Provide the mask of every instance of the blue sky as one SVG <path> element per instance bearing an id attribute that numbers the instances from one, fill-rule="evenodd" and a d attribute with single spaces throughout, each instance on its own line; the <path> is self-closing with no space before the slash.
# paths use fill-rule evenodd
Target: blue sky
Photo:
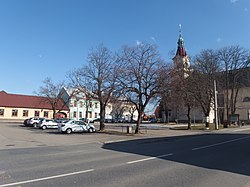
<path id="1" fill-rule="evenodd" d="M 250 0 L 244 0 L 126 0 L 0 0 L 0 90 L 4 90 L 9 93 L 24 94 L 30 95 L 37 91 L 46 77 L 51 77 L 54 82 L 66 80 L 66 75 L 69 71 L 82 66 L 86 61 L 86 57 L 90 49 L 102 43 L 114 51 L 118 49 L 123 45 L 136 45 L 136 43 L 143 41 L 154 43 L 158 45 L 161 54 L 169 63 L 171 58 L 169 51 L 176 50 L 179 28 L 179 24 L 182 24 L 182 31 L 185 43 L 185 47 L 189 55 L 193 56 L 198 53 L 203 49 L 215 49 L 226 46 L 233 45 L 239 45 L 250 50 Z"/>

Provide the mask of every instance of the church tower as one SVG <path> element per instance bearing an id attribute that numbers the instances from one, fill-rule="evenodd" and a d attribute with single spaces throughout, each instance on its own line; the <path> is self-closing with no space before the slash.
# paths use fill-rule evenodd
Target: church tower
<path id="1" fill-rule="evenodd" d="M 184 46 L 184 40 L 182 36 L 182 34 L 181 23 L 179 26 L 179 34 L 178 43 L 177 41 L 178 46 L 177 49 L 176 54 L 173 59 L 174 65 L 177 70 L 185 72 L 184 73 L 184 77 L 187 77 L 188 75 L 187 73 L 190 66 L 190 60 L 189 56 L 188 56 Z"/>

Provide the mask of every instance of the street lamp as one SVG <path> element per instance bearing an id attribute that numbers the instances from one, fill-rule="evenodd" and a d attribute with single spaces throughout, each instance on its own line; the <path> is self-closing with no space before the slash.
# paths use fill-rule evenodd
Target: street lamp
<path id="1" fill-rule="evenodd" d="M 215 124 L 215 129 L 218 130 L 218 113 L 217 108 L 218 110 L 217 101 L 217 93 L 216 82 L 214 79 L 214 114 L 215 120 L 214 118 L 215 122 L 214 120 Z"/>

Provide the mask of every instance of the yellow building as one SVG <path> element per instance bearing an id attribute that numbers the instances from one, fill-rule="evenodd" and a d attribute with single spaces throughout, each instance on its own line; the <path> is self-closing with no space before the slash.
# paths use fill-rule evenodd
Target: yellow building
<path id="1" fill-rule="evenodd" d="M 53 118 L 53 111 L 52 107 L 49 103 L 45 97 L 33 96 L 6 93 L 5 91 L 0 91 L 0 120 L 4 120 L 21 121 L 28 118 L 32 117 L 36 117 Z M 63 100 L 60 100 L 57 109 L 56 117 L 60 118 L 64 118 L 69 116 L 69 111 L 68 107 L 64 104 Z"/>

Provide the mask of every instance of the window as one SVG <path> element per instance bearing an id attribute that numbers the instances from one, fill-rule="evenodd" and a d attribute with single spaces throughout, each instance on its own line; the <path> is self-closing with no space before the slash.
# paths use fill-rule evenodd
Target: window
<path id="1" fill-rule="evenodd" d="M 82 112 L 79 112 L 79 118 L 82 118 Z"/>
<path id="2" fill-rule="evenodd" d="M 92 102 L 89 103 L 89 108 L 92 108 Z"/>
<path id="3" fill-rule="evenodd" d="M 35 115 L 33 116 L 38 117 L 40 116 L 40 112 L 39 111 L 35 111 Z"/>
<path id="4" fill-rule="evenodd" d="M 88 112 L 89 119 L 90 118 L 92 118 L 92 112 Z"/>
<path id="5" fill-rule="evenodd" d="M 12 112 L 12 116 L 14 117 L 18 116 L 18 110 L 17 109 L 13 109 Z"/>
<path id="6" fill-rule="evenodd" d="M 76 111 L 73 112 L 73 117 L 76 118 Z"/>
<path id="7" fill-rule="evenodd" d="M 23 110 L 23 117 L 28 117 L 28 110 Z"/>
<path id="8" fill-rule="evenodd" d="M 4 116 L 4 109 L 0 109 L 0 116 Z"/>
<path id="9" fill-rule="evenodd" d="M 48 111 L 44 111 L 44 117 L 47 118 L 48 118 Z"/>
<path id="10" fill-rule="evenodd" d="M 95 118 L 97 118 L 97 113 L 95 113 Z"/>
<path id="11" fill-rule="evenodd" d="M 95 108 L 98 108 L 98 103 L 95 103 Z"/>
<path id="12" fill-rule="evenodd" d="M 83 105 L 83 102 L 81 100 L 80 102 L 80 106 L 82 109 Z"/>
<path id="13" fill-rule="evenodd" d="M 243 100 L 243 102 L 250 102 L 250 97 L 245 97 Z"/>
<path id="14" fill-rule="evenodd" d="M 78 106 L 77 105 L 77 101 L 74 101 L 74 107 Z"/>

